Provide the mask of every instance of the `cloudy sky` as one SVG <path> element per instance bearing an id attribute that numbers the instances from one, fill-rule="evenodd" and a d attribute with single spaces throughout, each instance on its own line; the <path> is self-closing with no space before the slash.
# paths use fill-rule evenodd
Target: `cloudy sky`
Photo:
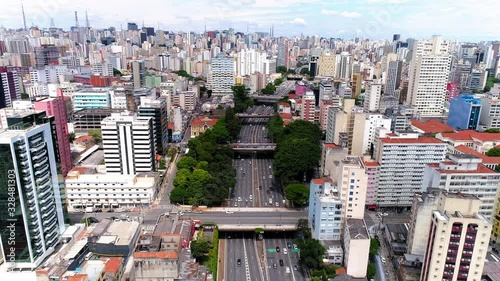
<path id="1" fill-rule="evenodd" d="M 97 28 L 113 26 L 119 29 L 121 24 L 125 29 L 128 21 L 136 22 L 140 27 L 143 20 L 146 26 L 176 31 L 202 31 L 206 22 L 207 29 L 226 29 L 230 27 L 243 32 L 269 31 L 269 27 L 274 24 L 275 36 L 288 36 L 304 34 L 346 38 L 358 37 L 376 39 L 390 39 L 394 33 L 400 33 L 402 37 L 425 38 L 438 33 L 449 39 L 457 39 L 463 41 L 475 41 L 500 39 L 499 24 L 497 14 L 500 4 L 497 0 L 318 0 L 82 0 L 23 0 L 28 26 L 32 24 L 42 27 L 48 27 L 52 17 L 57 27 L 67 29 L 74 24 L 74 11 L 78 11 L 80 25 L 85 26 L 85 12 L 88 11 L 90 26 Z M 22 27 L 21 0 L 3 0 L 0 16 L 0 25 L 9 28 L 17 28 Z"/>

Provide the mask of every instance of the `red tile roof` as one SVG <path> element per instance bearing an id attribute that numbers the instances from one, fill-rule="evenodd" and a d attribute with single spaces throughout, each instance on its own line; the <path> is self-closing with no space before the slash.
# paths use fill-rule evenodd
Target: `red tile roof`
<path id="1" fill-rule="evenodd" d="M 294 99 L 298 96 L 295 94 L 290 94 L 288 95 L 289 99 Z"/>
<path id="2" fill-rule="evenodd" d="M 284 121 L 283 123 L 283 127 L 284 127 L 292 123 L 291 121 Z"/>
<path id="3" fill-rule="evenodd" d="M 454 133 L 442 133 L 441 135 L 445 138 L 449 138 L 454 140 L 465 141 L 471 141 L 474 139 L 472 138 L 482 141 L 500 141 L 500 133 L 493 133 L 479 132 L 472 130 L 465 130 Z"/>
<path id="4" fill-rule="evenodd" d="M 337 144 L 331 143 L 326 143 L 323 145 L 327 148 L 336 148 L 340 146 L 335 145 Z"/>
<path id="5" fill-rule="evenodd" d="M 70 276 L 65 280 L 68 281 L 81 281 L 88 280 L 88 275 L 86 274 L 76 274 L 72 276 Z"/>
<path id="6" fill-rule="evenodd" d="M 168 129 L 173 129 L 174 127 L 174 122 L 169 122 L 168 125 Z"/>
<path id="7" fill-rule="evenodd" d="M 475 156 L 481 158 L 483 163 L 486 164 L 500 164 L 500 157 L 491 157 L 481 153 L 471 148 L 464 145 L 460 145 L 454 148 L 456 150 L 465 154 L 470 154 Z"/>
<path id="8" fill-rule="evenodd" d="M 167 259 L 177 259 L 177 257 L 178 257 L 176 252 L 134 252 L 134 258 L 148 258 Z"/>
<path id="9" fill-rule="evenodd" d="M 70 170 L 72 171 L 76 171 L 80 173 L 78 174 L 84 174 L 85 172 L 85 170 L 86 172 L 88 168 L 79 166 L 75 166 L 77 167 L 74 167 Z"/>
<path id="10" fill-rule="evenodd" d="M 439 172 L 442 174 L 465 174 L 484 173 L 497 173 L 482 164 L 479 164 L 476 170 L 447 170 L 439 169 L 439 164 L 433 163 L 435 164 L 427 164 L 431 167 L 434 168 Z"/>
<path id="11" fill-rule="evenodd" d="M 425 133 L 430 134 L 449 132 L 454 132 L 454 128 L 451 127 L 445 124 L 435 120 L 429 120 L 426 122 L 422 122 L 418 120 L 414 119 L 412 120 L 411 121 L 411 125 L 421 130 Z"/>
<path id="12" fill-rule="evenodd" d="M 378 162 L 374 161 L 364 161 L 364 165 L 367 166 L 375 167 L 376 166 L 380 166 Z"/>
<path id="13" fill-rule="evenodd" d="M 207 117 L 199 117 L 192 120 L 191 125 L 192 127 L 199 126 L 204 126 L 206 123 L 209 127 L 213 127 L 216 124 L 219 119 L 213 118 L 211 119 Z"/>
<path id="14" fill-rule="evenodd" d="M 118 271 L 123 261 L 123 258 L 119 257 L 113 257 L 109 258 L 105 265 L 105 272 L 112 273 L 118 273 Z"/>
<path id="15" fill-rule="evenodd" d="M 291 120 L 293 117 L 291 113 L 280 113 L 280 117 L 284 120 Z"/>
<path id="16" fill-rule="evenodd" d="M 91 136 L 82 136 L 75 139 L 76 142 L 85 141 L 93 140 L 93 137 Z"/>
<path id="17" fill-rule="evenodd" d="M 384 143 L 393 143 L 397 144 L 399 143 L 403 144 L 407 143 L 414 144 L 436 144 L 445 143 L 440 140 L 433 137 L 420 137 L 416 138 L 380 138 L 380 140 Z"/>
<path id="18" fill-rule="evenodd" d="M 324 184 L 325 180 L 323 179 L 313 179 L 313 182 L 316 184 Z"/>

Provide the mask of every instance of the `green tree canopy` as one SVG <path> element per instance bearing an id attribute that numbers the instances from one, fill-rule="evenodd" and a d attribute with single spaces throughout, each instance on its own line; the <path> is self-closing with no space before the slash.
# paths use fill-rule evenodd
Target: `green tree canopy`
<path id="1" fill-rule="evenodd" d="M 278 73 L 286 73 L 287 71 L 287 70 L 286 66 L 277 66 L 276 71 Z"/>
<path id="2" fill-rule="evenodd" d="M 191 255 L 197 260 L 202 259 L 202 261 L 209 252 L 211 248 L 211 246 L 209 242 L 203 239 L 199 239 L 197 240 L 191 241 L 190 247 L 191 251 Z"/>
<path id="3" fill-rule="evenodd" d="M 274 85 L 277 86 L 278 86 L 283 83 L 284 79 L 285 78 L 277 78 L 276 80 L 275 78 Z"/>
<path id="4" fill-rule="evenodd" d="M 171 191 L 170 196 L 170 201 L 173 203 L 185 204 L 188 200 L 189 197 L 186 190 L 182 188 L 176 187 Z"/>
<path id="5" fill-rule="evenodd" d="M 500 129 L 496 128 L 490 128 L 484 131 L 487 133 L 500 133 Z"/>
<path id="6" fill-rule="evenodd" d="M 247 88 L 243 85 L 236 85 L 232 87 L 232 88 L 234 99 L 235 104 L 234 111 L 238 113 L 244 112 L 249 107 L 253 105 L 254 103 L 253 99 L 249 98 L 248 95 L 250 91 L 251 90 Z"/>
<path id="7" fill-rule="evenodd" d="M 113 68 L 113 76 L 121 76 L 123 75 L 121 71 L 115 68 Z"/>
<path id="8" fill-rule="evenodd" d="M 209 165 L 207 161 L 201 161 L 197 163 L 196 168 L 196 169 L 200 169 L 208 171 L 208 169 Z"/>
<path id="9" fill-rule="evenodd" d="M 377 240 L 373 238 L 371 238 L 370 241 L 370 247 L 369 254 L 372 256 L 378 255 L 378 252 L 380 247 Z"/>
<path id="10" fill-rule="evenodd" d="M 275 164 L 277 176 L 285 182 L 289 182 L 291 180 L 303 180 L 305 173 L 310 172 L 313 168 L 317 166 L 321 155 L 321 150 L 318 144 L 312 143 L 308 139 L 289 138 L 278 143 L 277 150 L 275 156 Z"/>
<path id="11" fill-rule="evenodd" d="M 376 268 L 374 264 L 373 263 L 369 263 L 367 267 L 367 271 L 366 275 L 368 279 L 373 279 L 375 277 L 376 273 Z"/>
<path id="12" fill-rule="evenodd" d="M 300 70 L 300 74 L 304 75 L 309 74 L 309 69 L 307 68 L 303 68 Z"/>
<path id="13" fill-rule="evenodd" d="M 274 94 L 276 90 L 276 86 L 272 83 L 268 83 L 265 88 L 261 90 L 262 93 L 266 95 L 270 95 Z"/>
<path id="14" fill-rule="evenodd" d="M 303 184 L 290 184 L 285 187 L 285 194 L 287 199 L 295 206 L 300 206 L 306 204 L 309 198 L 309 189 Z"/>
<path id="15" fill-rule="evenodd" d="M 102 135 L 101 130 L 97 129 L 91 129 L 88 131 L 88 135 L 92 137 L 97 144 L 101 143 L 102 139 Z"/>
<path id="16" fill-rule="evenodd" d="M 492 148 L 485 153 L 488 156 L 492 157 L 496 157 L 500 156 L 500 148 L 493 147 L 495 148 Z"/>
<path id="17" fill-rule="evenodd" d="M 241 123 L 238 117 L 235 113 L 233 109 L 234 108 L 228 107 L 226 110 L 225 115 L 223 119 L 224 124 L 229 134 L 230 140 L 235 141 L 236 141 L 239 135 L 241 128 Z"/>
<path id="18" fill-rule="evenodd" d="M 323 258 L 326 252 L 326 251 L 322 244 L 318 240 L 314 239 L 306 239 L 304 240 L 299 240 L 297 244 L 300 250 L 300 264 L 306 268 L 311 270 L 320 269 L 323 264 Z"/>
<path id="19" fill-rule="evenodd" d="M 182 157 L 177 164 L 177 168 L 180 169 L 186 169 L 192 171 L 196 167 L 197 163 L 196 159 L 193 159 L 195 158 L 188 156 L 184 156 L 186 157 Z"/>

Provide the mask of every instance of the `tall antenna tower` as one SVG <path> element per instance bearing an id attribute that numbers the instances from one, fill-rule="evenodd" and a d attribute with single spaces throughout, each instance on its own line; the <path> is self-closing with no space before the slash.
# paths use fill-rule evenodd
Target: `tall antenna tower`
<path id="1" fill-rule="evenodd" d="M 78 18 L 77 11 L 73 12 L 75 13 L 75 26 L 77 34 L 77 42 L 79 43 L 81 42 L 80 33 L 80 28 Z"/>
<path id="2" fill-rule="evenodd" d="M 87 10 L 85 14 L 86 18 L 86 26 L 87 30 L 90 29 L 90 25 L 88 15 L 88 13 Z"/>
<path id="3" fill-rule="evenodd" d="M 75 27 L 78 28 L 80 27 L 79 24 L 78 18 L 77 11 L 74 12 L 75 16 Z"/>
<path id="4" fill-rule="evenodd" d="M 22 14 L 23 18 L 24 30 L 27 31 L 26 19 L 25 14 L 24 7 L 22 2 L 21 0 Z"/>
<path id="5" fill-rule="evenodd" d="M 54 20 L 51 16 L 50 22 L 50 26 L 51 28 L 55 28 L 55 25 Z"/>

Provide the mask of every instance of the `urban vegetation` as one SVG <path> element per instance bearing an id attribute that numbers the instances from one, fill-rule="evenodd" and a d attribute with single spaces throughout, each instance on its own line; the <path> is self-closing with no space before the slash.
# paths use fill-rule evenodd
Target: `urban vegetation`
<path id="1" fill-rule="evenodd" d="M 91 129 L 88 131 L 88 135 L 91 136 L 96 144 L 100 144 L 102 140 L 102 134 L 100 130 L 98 129 Z"/>
<path id="2" fill-rule="evenodd" d="M 277 144 L 275 156 L 275 175 L 282 180 L 285 185 L 292 183 L 300 182 L 312 176 L 316 167 L 319 162 L 321 154 L 320 142 L 322 137 L 321 131 L 318 125 L 302 120 L 297 120 L 283 128 L 283 121 L 279 115 L 270 118 L 268 128 L 273 141 Z"/>
<path id="3" fill-rule="evenodd" d="M 374 238 L 371 238 L 370 241 L 369 257 L 369 261 L 372 261 L 375 257 L 375 256 L 379 254 L 379 251 L 380 245 L 378 240 Z M 376 274 L 376 269 L 375 265 L 371 262 L 369 262 L 367 268 L 367 278 L 370 279 L 374 278 L 374 277 Z"/>
<path id="4" fill-rule="evenodd" d="M 232 87 L 232 88 L 234 99 L 235 106 L 234 107 L 234 111 L 237 113 L 241 113 L 246 111 L 250 106 L 254 105 L 254 100 L 250 98 L 249 98 L 248 94 L 250 90 L 243 85 L 236 85 Z"/>
<path id="5" fill-rule="evenodd" d="M 276 86 L 272 83 L 268 83 L 265 88 L 261 90 L 262 94 L 268 95 L 272 95 L 274 94 L 276 90 Z"/>
<path id="6" fill-rule="evenodd" d="M 173 183 L 174 187 L 171 193 L 170 198 L 172 203 L 177 203 L 195 205 L 220 206 L 229 195 L 230 190 L 235 186 L 235 180 L 236 172 L 232 164 L 233 153 L 231 148 L 229 147 L 228 142 L 238 137 L 240 123 L 239 120 L 232 110 L 228 109 L 225 116 L 211 129 L 209 129 L 199 136 L 189 141 L 188 146 L 190 149 L 188 154 L 180 160 L 177 166 L 178 170 Z"/>
<path id="7" fill-rule="evenodd" d="M 484 92 L 489 92 L 494 85 L 496 83 L 500 83 L 500 79 L 493 77 L 488 77 L 487 80 L 486 84 L 484 88 Z"/>
<path id="8" fill-rule="evenodd" d="M 303 206 L 308 202 L 309 196 L 309 189 L 306 185 L 302 184 L 290 184 L 285 187 L 285 191 L 286 197 L 292 205 L 293 206 Z"/>
<path id="9" fill-rule="evenodd" d="M 218 256 L 218 230 L 215 226 L 212 233 L 211 231 L 211 237 L 205 237 L 203 229 L 200 231 L 196 240 L 191 241 L 190 246 L 191 254 L 199 263 L 207 266 L 209 270 L 213 275 L 216 281 L 217 270 Z"/>

